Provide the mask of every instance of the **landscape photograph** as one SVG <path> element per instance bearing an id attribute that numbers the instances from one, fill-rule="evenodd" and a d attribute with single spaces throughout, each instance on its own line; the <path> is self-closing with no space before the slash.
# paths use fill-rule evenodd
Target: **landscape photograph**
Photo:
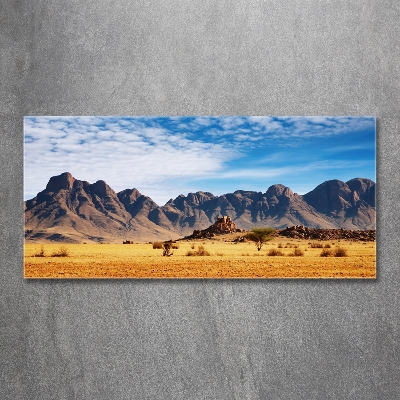
<path id="1" fill-rule="evenodd" d="M 24 278 L 276 278 L 376 278 L 376 118 L 370 116 L 25 116 L 24 121 Z"/>

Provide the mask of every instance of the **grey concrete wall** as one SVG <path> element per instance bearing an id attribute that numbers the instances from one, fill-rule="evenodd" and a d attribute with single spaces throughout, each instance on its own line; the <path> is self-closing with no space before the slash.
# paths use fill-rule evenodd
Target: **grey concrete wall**
<path id="1" fill-rule="evenodd" d="M 398 0 L 332 1 L 211 1 L 193 2 L 181 0 L 155 1 L 3 1 L 0 16 L 1 46 L 0 225 L 1 278 L 0 398 L 9 399 L 400 399 L 399 372 L 399 323 L 398 178 L 400 79 L 400 6 Z M 23 281 L 23 224 L 23 115 L 150 115 L 376 115 L 378 119 L 378 277 L 377 281 L 229 280 Z"/>

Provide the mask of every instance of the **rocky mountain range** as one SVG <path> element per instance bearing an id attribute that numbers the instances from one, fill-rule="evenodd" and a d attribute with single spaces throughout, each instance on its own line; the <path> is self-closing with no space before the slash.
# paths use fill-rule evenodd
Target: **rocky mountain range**
<path id="1" fill-rule="evenodd" d="M 141 242 L 175 239 L 192 234 L 194 230 L 204 230 L 222 216 L 229 216 L 239 229 L 248 229 L 267 226 L 281 229 L 294 225 L 301 225 L 312 228 L 337 229 L 376 229 L 375 199 L 375 183 L 368 179 L 356 178 L 346 182 L 338 180 L 329 180 L 319 185 L 312 191 L 304 195 L 293 193 L 291 189 L 281 184 L 271 185 L 265 193 L 240 190 L 219 196 L 206 192 L 189 193 L 170 200 L 163 206 L 159 206 L 149 197 L 142 194 L 136 189 L 126 189 L 117 193 L 101 179 L 93 184 L 75 179 L 69 172 L 57 176 L 51 177 L 45 189 L 34 198 L 25 202 L 25 238 L 29 241 L 102 242 L 121 242 L 126 239 Z"/>

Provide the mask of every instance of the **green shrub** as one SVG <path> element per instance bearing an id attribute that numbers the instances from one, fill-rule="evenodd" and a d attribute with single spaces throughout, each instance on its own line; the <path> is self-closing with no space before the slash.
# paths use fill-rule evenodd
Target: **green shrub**
<path id="1" fill-rule="evenodd" d="M 246 239 L 254 242 L 256 246 L 258 251 L 260 251 L 263 245 L 268 241 L 269 241 L 273 239 L 273 235 L 275 232 L 275 230 L 271 228 L 253 228 L 250 232 L 245 235 Z"/>
<path id="2" fill-rule="evenodd" d="M 161 242 L 153 242 L 152 245 L 153 249 L 162 249 L 163 247 L 163 243 Z"/>

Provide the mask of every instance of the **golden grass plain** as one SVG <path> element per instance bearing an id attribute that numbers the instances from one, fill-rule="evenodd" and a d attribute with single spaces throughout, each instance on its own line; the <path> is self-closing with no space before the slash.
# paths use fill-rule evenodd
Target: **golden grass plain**
<path id="1" fill-rule="evenodd" d="M 24 249 L 24 278 L 30 278 L 371 278 L 376 278 L 376 242 L 357 242 L 342 240 L 320 241 L 322 245 L 330 245 L 332 251 L 338 246 L 347 249 L 347 257 L 320 257 L 321 248 L 311 248 L 312 240 L 287 239 L 278 237 L 265 244 L 259 252 L 252 242 L 238 243 L 219 240 L 195 240 L 178 242 L 179 248 L 173 250 L 173 256 L 163 257 L 161 249 L 153 249 L 152 244 L 100 244 L 26 243 Z M 207 256 L 186 256 L 187 252 L 191 250 L 194 244 L 195 249 L 202 244 L 211 255 Z M 52 254 L 59 252 L 61 247 L 67 250 L 68 257 L 53 257 Z M 283 256 L 268 256 L 269 249 L 282 250 Z M 292 256 L 295 246 L 304 252 L 304 256 Z M 39 257 L 34 255 L 40 253 L 43 248 L 45 256 Z"/>

